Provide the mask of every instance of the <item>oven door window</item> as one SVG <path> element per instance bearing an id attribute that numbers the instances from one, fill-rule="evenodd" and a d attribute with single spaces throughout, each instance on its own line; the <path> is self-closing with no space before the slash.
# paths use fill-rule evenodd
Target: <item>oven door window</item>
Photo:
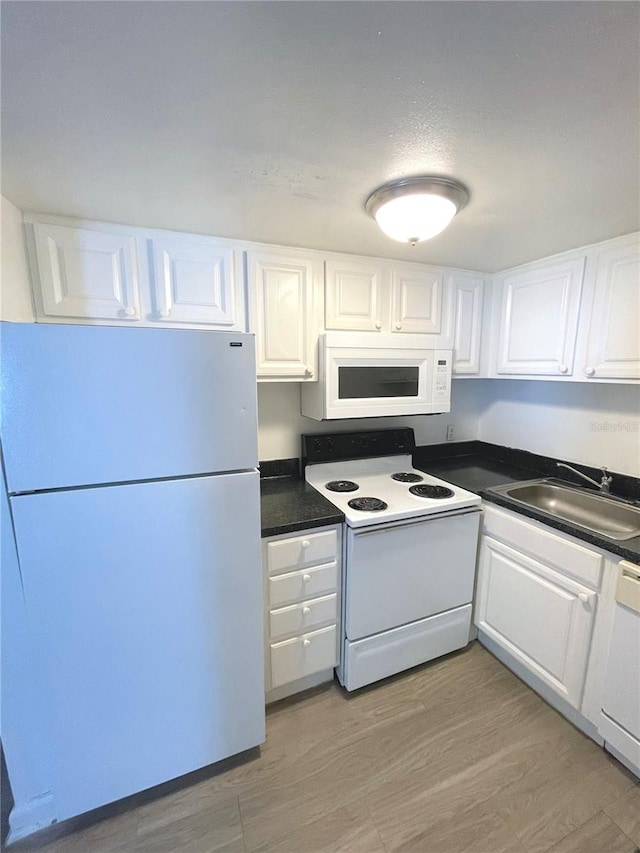
<path id="1" fill-rule="evenodd" d="M 343 400 L 347 399 L 396 398 L 417 397 L 419 384 L 419 366 L 409 365 L 405 366 L 338 366 L 338 399 Z"/>

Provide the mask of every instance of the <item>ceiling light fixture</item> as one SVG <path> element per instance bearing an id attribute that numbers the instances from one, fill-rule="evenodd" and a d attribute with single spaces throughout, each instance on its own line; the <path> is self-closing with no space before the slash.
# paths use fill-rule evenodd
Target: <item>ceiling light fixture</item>
<path id="1" fill-rule="evenodd" d="M 436 176 L 420 176 L 393 181 L 378 188 L 369 197 L 365 206 L 366 212 L 375 218 L 383 232 L 393 239 L 414 245 L 418 242 L 432 238 L 444 230 L 453 218 L 469 201 L 469 192 L 463 184 L 453 179 Z"/>

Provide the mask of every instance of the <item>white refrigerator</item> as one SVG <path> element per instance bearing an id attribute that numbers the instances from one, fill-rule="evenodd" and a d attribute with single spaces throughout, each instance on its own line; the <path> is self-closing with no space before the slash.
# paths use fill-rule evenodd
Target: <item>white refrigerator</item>
<path id="1" fill-rule="evenodd" d="M 42 701 L 39 718 L 50 749 L 42 759 L 53 816 L 59 821 L 146 789 L 262 743 L 264 736 L 262 593 L 254 340 L 251 335 L 220 332 L 2 323 L 2 448 L 28 630 Z M 12 760 L 30 733 L 3 730 L 10 777 Z M 12 683 L 3 684 L 3 706 L 12 701 Z"/>

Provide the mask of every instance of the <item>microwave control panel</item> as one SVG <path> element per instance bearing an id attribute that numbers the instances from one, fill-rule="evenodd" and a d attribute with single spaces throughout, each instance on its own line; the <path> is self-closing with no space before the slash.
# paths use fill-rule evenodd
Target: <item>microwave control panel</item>
<path id="1" fill-rule="evenodd" d="M 452 355 L 451 351 L 435 351 L 434 356 L 434 367 L 432 393 L 434 401 L 444 399 L 450 399 L 451 379 L 451 369 Z"/>

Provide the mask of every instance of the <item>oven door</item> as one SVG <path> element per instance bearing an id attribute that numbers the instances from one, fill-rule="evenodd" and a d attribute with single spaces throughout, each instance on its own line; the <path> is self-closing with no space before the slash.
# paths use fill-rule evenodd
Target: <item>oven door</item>
<path id="1" fill-rule="evenodd" d="M 345 585 L 345 629 L 347 639 L 353 641 L 467 604 L 472 601 L 481 509 L 466 510 L 365 529 L 349 529 L 347 535 Z"/>

